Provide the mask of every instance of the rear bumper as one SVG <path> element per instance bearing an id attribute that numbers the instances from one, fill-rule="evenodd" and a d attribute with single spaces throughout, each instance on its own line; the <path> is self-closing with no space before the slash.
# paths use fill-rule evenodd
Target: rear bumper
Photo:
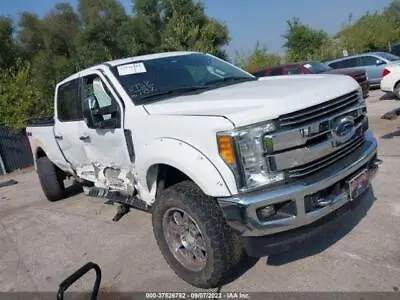
<path id="1" fill-rule="evenodd" d="M 371 178 L 374 177 L 377 170 L 377 143 L 371 132 L 367 130 L 366 135 L 366 141 L 362 146 L 347 157 L 339 161 L 322 172 L 307 180 L 300 180 L 294 184 L 272 190 L 259 191 L 227 198 L 220 198 L 219 203 L 229 224 L 244 237 L 260 237 L 285 232 L 311 224 L 339 209 L 339 208 L 350 202 L 347 191 L 343 188 L 346 184 L 347 180 L 363 169 L 367 169 Z M 269 205 L 280 205 L 285 203 L 288 205 L 289 209 L 280 214 L 279 213 L 265 221 L 261 221 L 257 213 L 258 209 L 262 208 Z M 307 208 L 307 202 L 310 196 L 320 192 L 323 191 L 325 203 L 323 207 L 311 210 Z M 326 191 L 331 191 L 327 196 Z"/>

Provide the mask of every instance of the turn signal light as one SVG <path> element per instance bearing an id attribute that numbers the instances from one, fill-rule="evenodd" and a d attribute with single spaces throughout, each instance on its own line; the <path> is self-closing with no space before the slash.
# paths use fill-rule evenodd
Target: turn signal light
<path id="1" fill-rule="evenodd" d="M 227 164 L 232 165 L 235 163 L 235 156 L 232 138 L 233 137 L 225 135 L 224 135 L 217 136 L 219 154 L 224 160 Z"/>

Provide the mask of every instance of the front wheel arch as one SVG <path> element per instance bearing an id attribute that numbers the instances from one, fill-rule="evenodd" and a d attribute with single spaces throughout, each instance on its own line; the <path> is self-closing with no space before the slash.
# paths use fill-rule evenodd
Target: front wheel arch
<path id="1" fill-rule="evenodd" d="M 398 100 L 400 100 L 400 81 L 396 82 L 398 83 L 395 83 L 393 91 Z"/>
<path id="2" fill-rule="evenodd" d="M 137 149 L 137 163 L 135 167 L 137 171 L 137 179 L 142 186 L 146 188 L 146 202 L 152 202 L 155 197 L 159 180 L 159 166 L 166 166 L 171 170 L 176 170 L 195 183 L 205 194 L 215 197 L 227 197 L 237 192 L 236 182 L 232 171 L 222 162 L 211 160 L 208 156 L 189 144 L 182 141 L 170 138 L 164 138 L 155 140 L 148 144 L 145 148 Z"/>

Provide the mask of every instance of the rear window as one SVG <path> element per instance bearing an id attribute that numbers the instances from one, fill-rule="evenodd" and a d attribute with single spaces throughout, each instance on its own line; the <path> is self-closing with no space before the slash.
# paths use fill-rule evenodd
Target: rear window
<path id="1" fill-rule="evenodd" d="M 385 59 L 389 61 L 395 61 L 400 60 L 400 57 L 397 56 L 389 53 L 384 52 L 380 52 L 379 54 L 378 52 L 378 55 Z M 400 48 L 400 45 L 397 47 Z M 400 50 L 399 48 L 398 50 Z"/>
<path id="2" fill-rule="evenodd" d="M 77 121 L 83 119 L 82 109 L 80 103 L 78 95 L 78 90 L 79 84 L 77 79 L 66 83 L 60 86 L 58 90 L 57 97 L 57 111 L 58 119 L 63 122 L 72 121 Z"/>

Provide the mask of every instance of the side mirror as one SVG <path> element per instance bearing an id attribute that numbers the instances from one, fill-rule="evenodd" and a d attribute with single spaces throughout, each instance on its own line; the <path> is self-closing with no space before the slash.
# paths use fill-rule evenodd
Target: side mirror
<path id="1" fill-rule="evenodd" d="M 382 60 L 378 59 L 377 58 L 376 65 L 378 66 L 386 64 L 386 62 Z"/>
<path id="2" fill-rule="evenodd" d="M 89 128 L 106 129 L 114 129 L 119 127 L 118 117 L 116 117 L 118 113 L 118 109 L 112 105 L 104 107 L 100 107 L 95 97 L 89 96 L 84 104 L 84 108 L 83 110 L 84 114 L 84 118 Z M 109 116 L 109 118 L 106 117 Z"/>

